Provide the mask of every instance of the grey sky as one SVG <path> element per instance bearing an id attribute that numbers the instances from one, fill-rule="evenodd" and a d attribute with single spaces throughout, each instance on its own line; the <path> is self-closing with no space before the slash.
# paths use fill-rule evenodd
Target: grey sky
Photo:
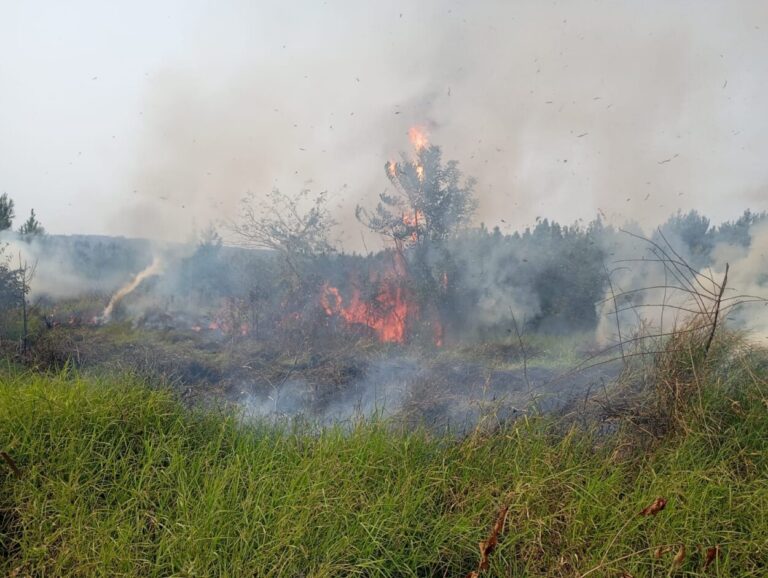
<path id="1" fill-rule="evenodd" d="M 723 1 L 445 2 L 205 2 L 199 1 L 69 2 L 0 0 L 0 190 L 17 200 L 17 225 L 33 206 L 50 232 L 119 234 L 181 239 L 210 221 L 232 217 L 244 192 L 300 188 L 329 189 L 347 247 L 359 247 L 360 233 L 352 212 L 356 203 L 371 203 L 387 185 L 383 164 L 408 148 L 406 130 L 415 123 L 428 127 L 430 138 L 477 180 L 480 205 L 477 221 L 514 227 L 530 224 L 539 214 L 567 222 L 593 217 L 599 209 L 618 222 L 632 218 L 651 225 L 677 209 L 697 208 L 715 218 L 732 218 L 745 209 L 768 210 L 768 113 L 768 3 Z"/>

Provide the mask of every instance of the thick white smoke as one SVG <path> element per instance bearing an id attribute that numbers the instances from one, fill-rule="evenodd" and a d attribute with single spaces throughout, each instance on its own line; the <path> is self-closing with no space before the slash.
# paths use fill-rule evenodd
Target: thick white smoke
<path id="1" fill-rule="evenodd" d="M 762 222 L 752 227 L 750 232 L 751 242 L 749 247 L 745 247 L 727 244 L 719 244 L 713 249 L 714 273 L 721 278 L 724 272 L 726 262 L 730 265 L 728 285 L 725 297 L 732 299 L 738 295 L 754 296 L 760 299 L 768 299 L 768 222 Z M 739 306 L 729 313 L 729 317 L 750 330 L 755 338 L 764 342 L 768 337 L 768 302 L 757 301 Z M 730 305 L 733 301 L 726 301 L 726 305 Z M 751 300 L 748 296 L 745 300 Z"/>

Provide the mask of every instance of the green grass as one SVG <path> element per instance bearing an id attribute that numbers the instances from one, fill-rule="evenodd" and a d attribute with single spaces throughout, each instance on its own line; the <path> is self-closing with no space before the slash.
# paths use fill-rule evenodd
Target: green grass
<path id="1" fill-rule="evenodd" d="M 233 415 L 187 410 L 166 391 L 154 389 L 129 377 L 105 379 L 68 374 L 44 375 L 0 368 L 0 449 L 8 452 L 21 470 L 20 479 L 0 461 L 0 574 L 20 576 L 463 576 L 478 566 L 478 542 L 486 538 L 502 503 L 510 506 L 506 526 L 486 576 L 664 576 L 767 576 L 768 572 L 768 393 L 759 359 L 748 357 L 715 374 L 691 408 L 685 433 L 664 441 L 648 454 L 616 458 L 622 435 L 607 441 L 581 431 L 565 432 L 548 418 L 521 420 L 504 430 L 460 439 L 436 438 L 423 431 L 395 432 L 384 423 L 362 423 L 350 429 L 317 431 L 241 425 Z M 637 513 L 659 496 L 669 499 L 667 508 L 654 517 L 640 517 Z M 702 570 L 704 548 L 720 544 L 722 553 L 707 571 Z M 684 565 L 671 571 L 672 556 L 682 542 L 688 551 Z M 653 550 L 666 544 L 675 548 L 656 560 Z"/>

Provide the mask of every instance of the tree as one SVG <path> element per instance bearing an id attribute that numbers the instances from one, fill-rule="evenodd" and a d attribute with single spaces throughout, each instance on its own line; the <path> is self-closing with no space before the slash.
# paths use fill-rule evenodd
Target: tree
<path id="1" fill-rule="evenodd" d="M 37 219 L 34 209 L 32 209 L 29 218 L 24 223 L 19 230 L 19 233 L 23 236 L 28 238 L 45 235 L 45 230 Z"/>
<path id="2" fill-rule="evenodd" d="M 29 344 L 29 320 L 27 299 L 27 295 L 30 290 L 30 284 L 35 274 L 36 263 L 31 268 L 25 260 L 23 263 L 19 255 L 19 267 L 16 273 L 17 281 L 19 288 L 19 296 L 21 304 L 22 314 L 22 332 L 20 346 L 21 353 L 24 354 L 27 352 Z"/>
<path id="3" fill-rule="evenodd" d="M 715 243 L 723 243 L 735 245 L 740 245 L 746 248 L 751 245 L 751 231 L 753 226 L 768 219 L 768 212 L 753 213 L 748 208 L 737 220 L 724 222 L 719 227 L 715 235 Z"/>
<path id="4" fill-rule="evenodd" d="M 476 207 L 474 196 L 475 179 L 469 177 L 462 182 L 462 174 L 456 161 L 449 161 L 443 165 L 440 147 L 422 144 L 417 146 L 415 159 L 411 160 L 403 153 L 401 163 L 390 162 L 386 164 L 386 173 L 394 188 L 394 193 L 382 193 L 378 204 L 372 212 L 358 206 L 356 210 L 357 219 L 370 229 L 406 245 L 445 241 L 470 221 Z"/>
<path id="5" fill-rule="evenodd" d="M 251 314 L 251 326 L 263 323 L 263 319 L 259 320 L 259 310 L 268 302 L 279 304 L 279 321 L 276 317 L 272 326 L 295 343 L 307 338 L 306 330 L 314 331 L 315 323 L 305 323 L 309 318 L 302 314 L 307 308 L 314 309 L 321 279 L 315 272 L 321 256 L 335 253 L 335 248 L 329 237 L 330 231 L 336 224 L 327 207 L 327 191 L 315 195 L 305 189 L 293 195 L 284 194 L 278 189 L 274 189 L 264 197 L 251 193 L 244 198 L 239 222 L 231 223 L 229 227 L 242 246 L 269 250 L 269 257 L 263 261 L 267 268 L 259 267 L 266 272 L 274 264 L 274 274 L 270 274 L 267 290 L 262 291 L 263 281 L 260 274 L 250 276 L 254 291 L 249 293 L 243 312 L 249 309 Z"/>
<path id="6" fill-rule="evenodd" d="M 243 199 L 240 222 L 231 224 L 230 229 L 236 234 L 243 245 L 250 247 L 274 250 L 282 257 L 290 269 L 296 276 L 300 276 L 301 264 L 303 260 L 319 255 L 334 252 L 334 247 L 328 237 L 330 229 L 337 224 L 326 207 L 327 192 L 321 192 L 312 199 L 310 190 L 303 190 L 293 196 L 282 193 L 279 189 L 274 189 L 265 198 L 259 199 L 252 192 Z"/>
<path id="7" fill-rule="evenodd" d="M 695 210 L 691 211 L 685 214 L 679 212 L 669 218 L 660 228 L 660 233 L 668 238 L 673 245 L 681 245 L 685 252 L 685 258 L 693 266 L 699 268 L 708 264 L 711 251 L 714 245 L 714 238 L 715 230 L 711 228 L 709 219 Z M 659 233 L 653 236 L 658 241 Z"/>
<path id="8" fill-rule="evenodd" d="M 14 207 L 14 201 L 8 197 L 7 193 L 3 193 L 0 197 L 0 231 L 7 230 L 11 228 L 13 220 L 15 216 Z"/>
<path id="9" fill-rule="evenodd" d="M 17 270 L 11 268 L 10 263 L 10 257 L 5 254 L 7 245 L 0 245 L 0 312 L 7 310 L 16 308 L 19 303 L 19 296 L 21 292 L 21 287 L 19 275 Z"/>
<path id="10" fill-rule="evenodd" d="M 211 300 L 226 294 L 230 287 L 230 272 L 226 264 L 220 257 L 222 245 L 222 240 L 215 228 L 211 225 L 199 234 L 196 248 L 193 254 L 181 261 L 180 268 L 180 277 L 183 281 L 183 293 L 194 294 L 201 301 Z"/>
<path id="11" fill-rule="evenodd" d="M 27 353 L 29 338 L 29 324 L 27 295 L 30 291 L 30 284 L 34 276 L 36 266 L 29 266 L 19 255 L 19 263 L 18 268 L 11 268 L 11 258 L 5 254 L 6 245 L 0 245 L 0 327 L 4 326 L 8 314 L 15 316 L 20 309 L 21 317 L 20 349 L 22 354 Z"/>
<path id="12" fill-rule="evenodd" d="M 209 226 L 200 233 L 198 237 L 198 250 L 207 253 L 216 253 L 222 247 L 223 241 L 215 227 L 211 223 Z"/>
<path id="13" fill-rule="evenodd" d="M 469 224 L 476 207 L 473 178 L 464 179 L 456 160 L 443 163 L 440 147 L 428 145 L 424 135 L 412 128 L 410 136 L 416 152 L 412 159 L 402 153 L 400 163 L 388 162 L 385 166 L 387 176 L 394 187 L 394 192 L 380 194 L 377 206 L 371 211 L 359 206 L 355 209 L 358 220 L 370 229 L 394 241 L 396 258 L 394 269 L 397 273 L 401 287 L 416 299 L 420 330 L 433 332 L 435 343 L 442 343 L 443 329 L 455 299 L 455 284 L 448 280 L 456 277 L 456 265 L 447 243 Z"/>

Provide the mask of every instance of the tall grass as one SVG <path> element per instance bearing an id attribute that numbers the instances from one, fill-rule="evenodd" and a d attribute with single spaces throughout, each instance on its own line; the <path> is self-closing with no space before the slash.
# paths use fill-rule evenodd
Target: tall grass
<path id="1" fill-rule="evenodd" d="M 510 507 L 498 547 L 491 556 L 487 576 L 644 576 L 764 576 L 768 575 L 768 374 L 762 356 L 748 352 L 731 359 L 723 371 L 708 371 L 693 404 L 676 407 L 676 418 L 687 424 L 649 451 L 618 458 L 625 437 L 602 439 L 582 429 L 566 432 L 550 418 L 523 419 L 501 430 L 458 439 L 433 437 L 425 431 L 395 431 L 384 422 L 366 422 L 349 429 L 308 430 L 242 424 L 233 414 L 187 410 L 168 393 L 129 377 L 104 379 L 69 374 L 40 375 L 12 369 L 0 370 L 0 446 L 20 469 L 20 477 L 0 462 L 0 573 L 20 576 L 464 576 L 478 565 L 478 542 L 485 539 L 501 505 Z M 669 500 L 666 508 L 654 517 L 637 515 L 659 495 Z M 705 549 L 719 544 L 721 553 L 703 571 Z M 682 543 L 687 549 L 681 566 L 673 568 L 673 558 Z"/>

